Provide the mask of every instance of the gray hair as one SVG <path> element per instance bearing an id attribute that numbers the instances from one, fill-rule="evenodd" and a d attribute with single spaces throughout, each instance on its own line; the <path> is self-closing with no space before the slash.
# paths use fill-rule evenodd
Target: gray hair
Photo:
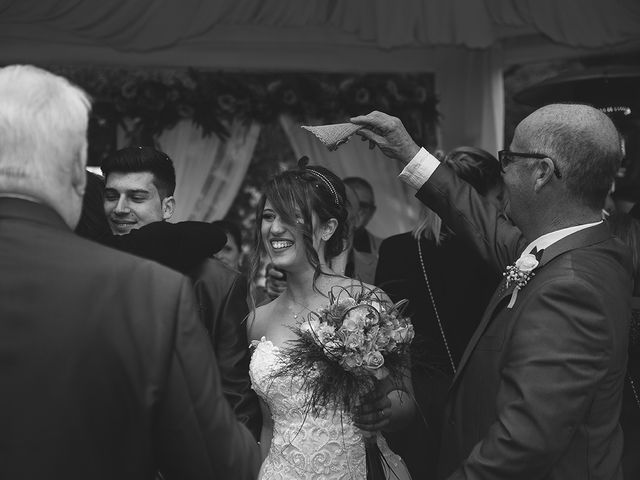
<path id="1" fill-rule="evenodd" d="M 39 192 L 55 184 L 68 184 L 73 163 L 79 156 L 84 162 L 86 158 L 88 118 L 91 102 L 86 93 L 63 78 L 36 67 L 27 65 L 12 65 L 0 69 L 0 192 L 5 192 L 38 196 Z"/>

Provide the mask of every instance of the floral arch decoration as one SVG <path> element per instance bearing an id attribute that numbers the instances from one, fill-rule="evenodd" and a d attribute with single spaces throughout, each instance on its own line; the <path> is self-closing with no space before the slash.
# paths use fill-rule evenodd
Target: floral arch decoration
<path id="1" fill-rule="evenodd" d="M 89 162 L 97 165 L 110 147 L 106 146 L 111 140 L 115 143 L 115 126 L 119 125 L 126 130 L 129 144 L 151 144 L 158 135 L 183 119 L 190 119 L 200 128 L 205 136 L 214 134 L 225 140 L 228 134 L 228 126 L 233 120 L 256 121 L 265 124 L 276 123 L 281 114 L 287 114 L 302 122 L 338 123 L 347 121 L 349 117 L 380 110 L 401 118 L 409 132 L 420 145 L 435 146 L 435 129 L 438 118 L 432 73 L 403 74 L 268 73 L 218 72 L 191 69 L 135 69 L 67 66 L 46 67 L 64 76 L 87 91 L 95 99 L 90 136 L 94 146 Z"/>

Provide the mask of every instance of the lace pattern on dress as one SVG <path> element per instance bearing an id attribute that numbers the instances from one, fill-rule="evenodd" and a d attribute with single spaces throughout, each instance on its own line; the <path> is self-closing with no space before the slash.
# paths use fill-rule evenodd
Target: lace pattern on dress
<path id="1" fill-rule="evenodd" d="M 266 480 L 303 479 L 349 480 L 366 478 L 365 452 L 361 431 L 354 426 L 349 413 L 327 410 L 313 416 L 305 407 L 306 398 L 301 379 L 285 376 L 272 377 L 272 373 L 278 368 L 280 349 L 264 338 L 259 342 L 254 342 L 255 349 L 251 358 L 250 373 L 253 388 L 269 407 L 273 420 L 273 437 L 268 455 L 262 466 L 260 478 Z M 379 435 L 378 442 L 385 457 L 395 472 L 401 470 L 405 467 L 399 457 L 391 452 L 383 438 Z"/>

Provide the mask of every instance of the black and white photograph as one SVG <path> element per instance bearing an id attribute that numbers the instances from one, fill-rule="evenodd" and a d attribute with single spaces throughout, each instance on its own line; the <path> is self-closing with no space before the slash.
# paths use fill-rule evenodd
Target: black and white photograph
<path id="1" fill-rule="evenodd" d="M 0 0 L 0 480 L 640 480 L 640 1 L 629 0 Z"/>

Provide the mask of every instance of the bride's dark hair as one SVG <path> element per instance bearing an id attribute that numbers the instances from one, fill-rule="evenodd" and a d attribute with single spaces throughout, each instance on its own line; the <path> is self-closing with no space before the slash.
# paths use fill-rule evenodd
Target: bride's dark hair
<path id="1" fill-rule="evenodd" d="M 266 254 L 260 226 L 265 204 L 268 198 L 274 210 L 285 223 L 301 232 L 304 242 L 305 253 L 309 262 L 315 269 L 314 282 L 321 273 L 318 255 L 313 246 L 313 236 L 312 213 L 316 214 L 320 222 L 325 222 L 334 217 L 338 222 L 336 229 L 325 245 L 324 255 L 327 263 L 345 250 L 349 231 L 347 223 L 348 212 L 345 187 L 341 179 L 328 169 L 321 166 L 308 166 L 308 156 L 299 159 L 297 168 L 285 171 L 276 175 L 265 185 L 263 193 L 256 207 L 255 249 L 252 257 L 250 278 L 255 278 L 260 267 L 261 260 Z M 302 216 L 302 223 L 296 223 L 296 211 Z"/>

